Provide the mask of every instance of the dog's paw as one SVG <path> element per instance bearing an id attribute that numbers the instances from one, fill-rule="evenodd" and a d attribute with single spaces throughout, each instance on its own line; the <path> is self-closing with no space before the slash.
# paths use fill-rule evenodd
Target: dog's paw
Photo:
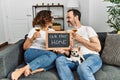
<path id="1" fill-rule="evenodd" d="M 86 60 L 82 57 L 80 57 L 81 62 L 82 62 Z"/>
<path id="2" fill-rule="evenodd" d="M 78 63 L 81 64 L 81 61 L 79 59 Z"/>
<path id="3" fill-rule="evenodd" d="M 72 61 L 72 59 L 70 58 L 68 58 L 66 59 Z"/>

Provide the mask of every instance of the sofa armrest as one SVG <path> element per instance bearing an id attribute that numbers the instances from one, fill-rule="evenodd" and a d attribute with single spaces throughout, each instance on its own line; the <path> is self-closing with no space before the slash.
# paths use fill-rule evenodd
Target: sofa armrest
<path id="1" fill-rule="evenodd" d="M 100 40 L 101 47 L 102 47 L 100 52 L 99 52 L 101 55 L 104 48 L 105 40 L 106 40 L 107 32 L 97 32 L 99 40 Z"/>
<path id="2" fill-rule="evenodd" d="M 16 67 L 17 67 L 18 64 L 19 66 L 21 59 L 22 61 L 21 57 L 22 59 L 23 52 L 22 54 L 23 51 L 21 47 L 22 47 L 24 40 L 25 39 L 22 39 L 20 40 L 14 44 L 11 45 L 1 51 L 0 52 L 0 69 L 1 73 L 0 74 L 0 78 L 6 78 L 10 71 L 11 71 Z"/>

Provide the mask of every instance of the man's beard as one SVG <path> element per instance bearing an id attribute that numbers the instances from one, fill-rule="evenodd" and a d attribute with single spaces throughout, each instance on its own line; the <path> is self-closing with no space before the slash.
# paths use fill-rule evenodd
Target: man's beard
<path id="1" fill-rule="evenodd" d="M 68 23 L 68 27 L 72 27 L 72 26 L 70 21 L 66 22 Z"/>
<path id="2" fill-rule="evenodd" d="M 71 23 L 71 21 L 67 21 L 68 25 L 68 27 L 76 26 L 76 23 L 74 18 Z"/>

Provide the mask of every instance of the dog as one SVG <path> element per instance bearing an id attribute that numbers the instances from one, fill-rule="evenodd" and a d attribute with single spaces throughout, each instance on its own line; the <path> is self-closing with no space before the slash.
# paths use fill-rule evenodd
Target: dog
<path id="1" fill-rule="evenodd" d="M 78 62 L 80 64 L 85 60 L 82 53 L 80 53 L 80 47 L 76 48 L 72 48 L 71 50 L 70 57 L 66 59 L 71 61 Z"/>

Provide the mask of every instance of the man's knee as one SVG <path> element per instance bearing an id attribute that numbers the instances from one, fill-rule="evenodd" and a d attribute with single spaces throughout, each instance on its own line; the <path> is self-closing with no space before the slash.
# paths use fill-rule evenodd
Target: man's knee
<path id="1" fill-rule="evenodd" d="M 64 62 L 65 61 L 65 57 L 63 56 L 61 56 L 56 59 L 56 64 L 59 64 Z"/>

